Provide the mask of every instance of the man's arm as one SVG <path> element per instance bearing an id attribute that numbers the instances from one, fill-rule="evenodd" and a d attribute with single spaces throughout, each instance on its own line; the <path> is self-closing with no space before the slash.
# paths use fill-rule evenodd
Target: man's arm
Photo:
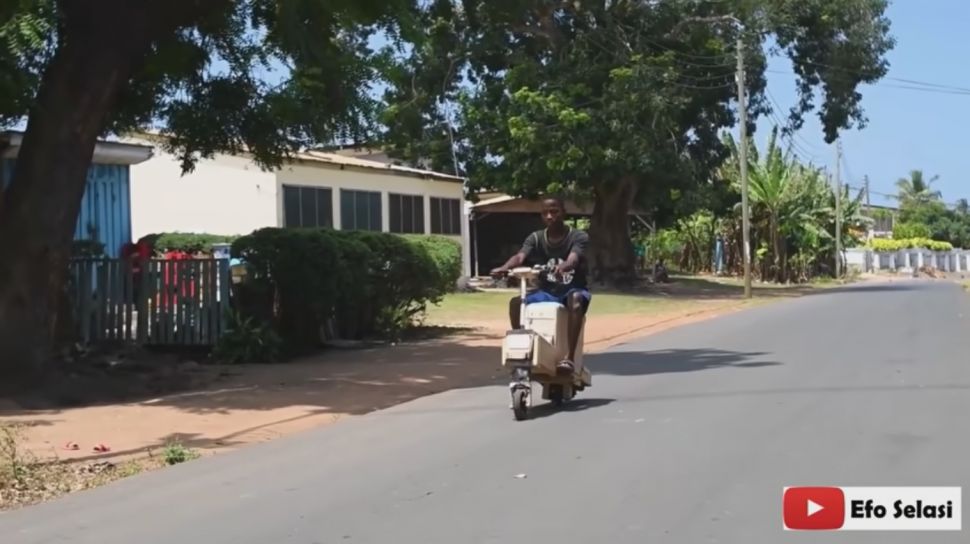
<path id="1" fill-rule="evenodd" d="M 522 248 L 505 263 L 501 266 L 493 270 L 491 274 L 503 273 L 508 271 L 513 268 L 521 265 L 529 256 L 535 247 L 534 233 L 528 236 L 525 241 Z"/>
<path id="2" fill-rule="evenodd" d="M 585 255 L 588 244 L 588 235 L 582 231 L 574 231 L 575 233 L 570 247 L 570 251 L 566 260 L 558 266 L 558 273 L 564 274 L 575 269 L 578 265 L 581 257 Z"/>

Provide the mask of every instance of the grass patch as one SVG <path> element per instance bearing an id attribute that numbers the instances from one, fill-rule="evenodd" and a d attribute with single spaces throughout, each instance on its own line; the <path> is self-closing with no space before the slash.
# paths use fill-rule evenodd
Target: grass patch
<path id="1" fill-rule="evenodd" d="M 439 305 L 428 308 L 426 322 L 431 323 L 447 323 L 454 324 L 472 321 L 487 321 L 508 320 L 508 300 L 517 294 L 515 291 L 503 290 L 471 293 L 455 293 L 447 295 Z M 594 293 L 590 309 L 590 315 L 616 315 L 646 313 L 656 313 L 681 309 L 689 309 L 694 306 L 700 307 L 704 301 L 679 299 L 654 295 L 638 294 Z"/>
<path id="2" fill-rule="evenodd" d="M 199 453 L 186 447 L 178 442 L 171 442 L 164 447 L 162 454 L 165 464 L 170 465 L 180 464 L 200 457 Z"/>

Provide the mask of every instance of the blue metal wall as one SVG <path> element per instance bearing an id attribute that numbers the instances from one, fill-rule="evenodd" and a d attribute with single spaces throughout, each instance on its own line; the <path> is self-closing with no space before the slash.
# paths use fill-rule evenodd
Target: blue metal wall
<path id="1" fill-rule="evenodd" d="M 131 239 L 130 168 L 126 165 L 93 164 L 89 169 L 86 186 L 75 231 L 75 240 L 90 239 L 91 228 L 96 233 L 95 239 L 104 244 L 106 254 L 111 257 L 119 256 L 121 245 Z M 4 189 L 11 180 L 15 160 L 8 159 L 3 161 L 0 175 Z"/>

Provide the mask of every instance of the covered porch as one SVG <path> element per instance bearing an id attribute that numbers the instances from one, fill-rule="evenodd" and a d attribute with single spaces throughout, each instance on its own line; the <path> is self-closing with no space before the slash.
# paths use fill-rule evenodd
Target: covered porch
<path id="1" fill-rule="evenodd" d="M 480 194 L 480 201 L 469 205 L 469 228 L 470 232 L 472 269 L 473 277 L 487 275 L 490 270 L 501 265 L 518 250 L 528 234 L 544 227 L 540 214 L 541 208 L 541 200 L 515 197 L 499 193 Z M 570 200 L 566 200 L 567 223 L 584 228 L 578 220 L 589 219 L 593 213 L 593 203 L 580 203 Z M 649 227 L 644 210 L 630 210 L 629 215 L 631 223 L 635 221 Z"/>

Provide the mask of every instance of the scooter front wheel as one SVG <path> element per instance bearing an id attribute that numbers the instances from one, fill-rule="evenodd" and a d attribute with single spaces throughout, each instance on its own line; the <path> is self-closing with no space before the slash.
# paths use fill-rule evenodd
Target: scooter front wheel
<path id="1" fill-rule="evenodd" d="M 528 398 L 526 389 L 522 388 L 523 389 L 517 389 L 512 392 L 512 407 L 514 416 L 516 421 L 521 421 L 527 419 L 528 413 Z"/>

